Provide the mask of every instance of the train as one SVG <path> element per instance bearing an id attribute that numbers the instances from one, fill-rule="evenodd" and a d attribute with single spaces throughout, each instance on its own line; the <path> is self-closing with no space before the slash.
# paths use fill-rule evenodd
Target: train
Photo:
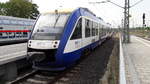
<path id="1" fill-rule="evenodd" d="M 72 66 L 78 60 L 82 57 L 85 52 L 90 51 L 94 49 L 98 46 L 104 41 L 108 38 L 112 36 L 111 25 L 105 22 L 102 18 L 98 17 L 92 12 L 89 9 L 80 7 L 74 10 L 56 10 L 52 12 L 44 13 L 40 14 L 36 22 L 27 44 L 27 59 L 31 61 L 33 64 L 33 68 L 39 70 L 57 71 L 66 69 L 68 67 Z"/>
<path id="2" fill-rule="evenodd" d="M 20 18 L 16 17 L 8 16 L 1 16 L 0 14 L 0 43 L 8 43 L 15 42 L 24 41 L 28 39 L 31 31 L 35 22 L 35 20 L 31 19 Z"/>

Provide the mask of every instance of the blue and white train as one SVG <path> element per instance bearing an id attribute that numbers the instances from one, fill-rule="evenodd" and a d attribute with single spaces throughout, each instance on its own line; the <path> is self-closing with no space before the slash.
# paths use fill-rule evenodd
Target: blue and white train
<path id="1" fill-rule="evenodd" d="M 33 68 L 40 70 L 63 70 L 71 65 L 81 58 L 82 54 L 86 51 L 94 49 L 96 47 L 102 43 L 106 38 L 110 37 L 112 33 L 110 29 L 110 25 L 106 23 L 100 18 L 96 17 L 96 15 L 94 14 L 86 8 L 79 8 L 75 10 L 67 12 L 65 11 L 57 10 L 54 12 L 41 14 L 38 19 L 35 25 L 29 40 L 27 48 L 28 46 L 27 52 L 28 56 L 27 58 L 33 62 Z"/>
<path id="2" fill-rule="evenodd" d="M 0 43 L 15 42 L 24 40 L 28 41 L 27 40 L 29 37 L 30 32 L 32 29 L 35 22 L 35 20 L 31 19 L 20 18 L 8 16 L 0 16 Z"/>

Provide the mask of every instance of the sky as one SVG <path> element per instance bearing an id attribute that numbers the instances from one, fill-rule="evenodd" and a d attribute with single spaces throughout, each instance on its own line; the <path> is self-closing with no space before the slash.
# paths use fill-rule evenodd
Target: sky
<path id="1" fill-rule="evenodd" d="M 93 12 L 98 16 L 104 19 L 104 21 L 109 23 L 113 25 L 111 26 L 118 27 L 118 25 L 121 25 L 121 20 L 122 20 L 124 16 L 123 11 L 124 13 L 124 9 L 117 6 L 113 4 L 109 3 L 92 4 L 89 4 L 89 2 L 97 2 L 106 1 L 104 0 L 32 0 L 32 2 L 37 4 L 39 7 L 38 9 L 40 12 L 41 13 L 55 10 L 56 9 L 65 9 L 72 8 L 85 7 L 89 9 Z M 142 14 L 145 13 L 146 15 L 146 25 L 150 26 L 150 4 L 149 6 L 150 0 L 143 0 L 143 1 L 130 9 L 130 16 L 131 14 L 130 23 L 130 27 L 133 27 L 142 26 Z M 124 1 L 126 0 L 111 0 L 111 2 L 113 2 L 123 7 L 124 7 Z M 130 0 L 130 5 L 132 5 L 141 0 Z M 5 2 L 9 0 L 7 0 L 0 0 L 0 2 Z"/>

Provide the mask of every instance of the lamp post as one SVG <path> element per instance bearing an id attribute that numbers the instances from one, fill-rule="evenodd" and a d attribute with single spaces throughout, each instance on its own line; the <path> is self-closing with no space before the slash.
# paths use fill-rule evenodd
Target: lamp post
<path id="1" fill-rule="evenodd" d="M 130 39 L 129 26 L 129 22 L 130 24 L 129 19 L 130 15 L 129 14 L 129 9 L 134 6 L 141 2 L 142 1 L 144 0 L 141 0 L 137 2 L 131 6 L 130 5 L 130 0 L 125 0 L 125 6 L 123 7 L 109 0 L 105 0 L 107 1 L 95 2 L 88 2 L 91 4 L 96 4 L 103 3 L 107 3 L 108 2 L 113 4 L 119 7 L 124 9 L 124 22 L 123 35 L 123 42 L 126 43 L 130 43 Z"/>

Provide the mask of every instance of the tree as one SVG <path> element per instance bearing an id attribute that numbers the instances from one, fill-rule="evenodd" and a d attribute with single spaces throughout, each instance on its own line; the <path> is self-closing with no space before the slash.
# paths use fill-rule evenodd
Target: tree
<path id="1" fill-rule="evenodd" d="M 10 0 L 10 1 L 5 3 L 4 11 L 5 9 L 5 11 L 3 15 L 14 16 L 15 17 L 28 18 L 35 19 L 38 15 L 39 14 L 38 7 L 36 4 L 33 4 L 27 0 Z"/>
<path id="2" fill-rule="evenodd" d="M 0 15 L 5 15 L 6 11 L 5 12 L 6 7 L 5 3 L 0 3 Z"/>
<path id="3" fill-rule="evenodd" d="M 34 19 L 39 15 L 39 11 L 38 10 L 37 11 L 38 7 L 36 4 L 32 4 L 31 9 L 32 7 L 32 10 L 30 14 L 30 18 L 34 18 Z"/>

